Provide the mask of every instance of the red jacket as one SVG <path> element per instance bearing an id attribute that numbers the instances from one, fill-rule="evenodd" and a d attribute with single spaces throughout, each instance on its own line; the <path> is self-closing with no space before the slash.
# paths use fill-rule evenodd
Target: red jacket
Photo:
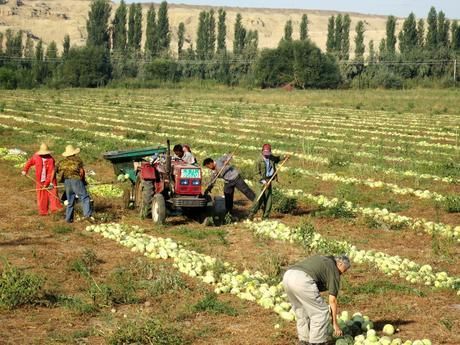
<path id="1" fill-rule="evenodd" d="M 35 153 L 26 163 L 23 170 L 27 173 L 32 166 L 35 166 L 35 171 L 36 181 L 37 187 L 42 187 L 40 186 L 48 187 L 51 182 L 55 187 L 57 184 L 56 179 L 54 176 L 55 164 L 55 160 L 51 155 L 41 156 Z M 42 158 L 46 159 L 45 160 L 46 175 L 45 181 L 42 185 L 41 180 L 42 169 L 43 165 Z"/>

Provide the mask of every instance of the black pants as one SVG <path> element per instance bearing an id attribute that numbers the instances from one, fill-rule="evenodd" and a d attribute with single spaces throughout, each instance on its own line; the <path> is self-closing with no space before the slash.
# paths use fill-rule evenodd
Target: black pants
<path id="1" fill-rule="evenodd" d="M 233 208 L 234 190 L 236 188 L 246 196 L 250 201 L 254 201 L 256 195 L 239 175 L 235 180 L 229 182 L 225 182 L 224 187 L 225 205 L 227 212 L 231 212 Z"/>

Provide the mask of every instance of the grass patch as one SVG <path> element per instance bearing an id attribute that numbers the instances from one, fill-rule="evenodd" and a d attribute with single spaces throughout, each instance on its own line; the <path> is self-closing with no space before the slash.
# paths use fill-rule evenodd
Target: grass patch
<path id="1" fill-rule="evenodd" d="M 402 204 L 394 199 L 391 199 L 384 203 L 374 203 L 370 204 L 370 207 L 375 208 L 386 209 L 390 212 L 400 212 L 408 209 L 410 207 L 406 204 Z"/>
<path id="2" fill-rule="evenodd" d="M 36 275 L 28 273 L 16 267 L 10 265 L 5 259 L 4 261 L 3 267 L 0 278 L 0 307 L 8 309 L 12 309 L 19 306 L 32 303 L 37 300 L 44 282 L 43 278 Z"/>
<path id="3" fill-rule="evenodd" d="M 284 214 L 289 214 L 293 212 L 297 209 L 297 199 L 292 197 L 289 197 L 282 193 L 277 189 L 273 189 L 272 196 L 272 206 L 274 211 L 277 212 Z"/>
<path id="4" fill-rule="evenodd" d="M 173 234 L 183 236 L 190 239 L 200 240 L 209 239 L 213 237 L 223 244 L 228 244 L 226 237 L 229 233 L 223 229 L 191 229 L 187 227 L 178 227 L 171 231 Z"/>
<path id="5" fill-rule="evenodd" d="M 163 265 L 159 267 L 158 272 L 155 272 L 155 280 L 147 282 L 147 290 L 151 296 L 156 296 L 165 294 L 169 293 L 173 293 L 187 288 L 187 283 L 183 278 L 180 273 L 172 270 L 167 270 L 165 266 Z"/>
<path id="6" fill-rule="evenodd" d="M 172 328 L 163 326 L 159 321 L 152 319 L 145 321 L 140 321 L 136 320 L 132 321 L 128 321 L 118 326 L 116 331 L 107 340 L 107 344 L 112 345 L 139 344 L 171 345 L 184 345 L 189 343 L 184 337 L 179 330 Z"/>
<path id="7" fill-rule="evenodd" d="M 57 225 L 52 228 L 53 233 L 58 234 L 65 234 L 69 233 L 73 231 L 73 228 L 71 226 L 63 225 Z"/>
<path id="8" fill-rule="evenodd" d="M 71 262 L 69 266 L 71 271 L 77 272 L 86 277 L 90 275 L 94 270 L 94 269 L 100 262 L 96 254 L 93 250 L 89 249 L 85 249 L 82 255 L 78 258 Z"/>
<path id="9" fill-rule="evenodd" d="M 129 132 L 126 132 L 125 137 L 128 139 L 145 140 L 149 139 L 147 133 L 143 133 L 131 131 L 127 131 Z"/>
<path id="10" fill-rule="evenodd" d="M 116 268 L 111 274 L 107 281 L 110 288 L 111 293 L 110 298 L 111 302 L 117 304 L 129 304 L 138 303 L 141 299 L 137 296 L 136 292 L 139 287 L 139 283 L 131 271 L 124 268 Z"/>
<path id="11" fill-rule="evenodd" d="M 192 307 L 193 312 L 207 312 L 213 314 L 223 314 L 233 316 L 237 316 L 238 314 L 237 310 L 228 303 L 219 301 L 215 293 L 208 293 L 204 298 Z"/>
<path id="12" fill-rule="evenodd" d="M 349 285 L 346 287 L 347 293 L 355 295 L 363 294 L 366 295 L 382 295 L 386 294 L 390 292 L 398 292 L 404 294 L 417 295 L 415 296 L 424 297 L 425 293 L 419 289 L 400 284 L 396 284 L 386 280 L 377 280 L 373 280 L 368 282 L 361 283 L 355 286 Z"/>
<path id="13" fill-rule="evenodd" d="M 445 211 L 449 213 L 459 213 L 460 211 L 460 196 L 458 195 L 450 195 L 446 197 L 447 198 L 443 201 L 442 205 Z"/>
<path id="14" fill-rule="evenodd" d="M 348 208 L 344 200 L 338 202 L 335 206 L 327 208 L 320 209 L 319 211 L 315 211 L 314 214 L 315 216 L 327 218 L 355 218 L 356 215 L 350 210 Z"/>
<path id="15" fill-rule="evenodd" d="M 346 167 L 350 165 L 351 161 L 350 157 L 347 156 L 342 154 L 336 153 L 335 153 L 329 157 L 328 158 L 328 164 L 329 168 L 342 168 Z"/>
<path id="16" fill-rule="evenodd" d="M 275 283 L 275 284 L 279 283 L 283 273 L 282 268 L 288 265 L 288 258 L 279 254 L 275 252 L 265 252 L 258 256 L 256 261 L 257 263 L 256 270 L 260 271 L 269 277 L 269 281 L 266 282 L 270 284 Z"/>
<path id="17" fill-rule="evenodd" d="M 84 301 L 79 297 L 71 296 L 59 295 L 57 299 L 56 303 L 61 306 L 81 315 L 86 314 L 93 314 L 97 312 L 97 308 L 94 304 L 88 303 Z"/>

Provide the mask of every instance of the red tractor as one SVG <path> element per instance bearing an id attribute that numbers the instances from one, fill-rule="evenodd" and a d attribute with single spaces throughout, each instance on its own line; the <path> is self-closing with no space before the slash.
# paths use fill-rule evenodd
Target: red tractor
<path id="1" fill-rule="evenodd" d="M 138 208 L 142 218 L 151 217 L 156 224 L 163 224 L 168 215 L 183 215 L 203 223 L 208 217 L 212 217 L 215 222 L 219 222 L 225 214 L 224 202 L 222 198 L 213 199 L 209 196 L 202 196 L 202 172 L 200 167 L 188 164 L 179 159 L 175 160 L 171 157 L 169 139 L 167 148 L 162 147 L 131 150 L 127 151 L 114 151 L 105 153 L 104 158 L 112 162 L 116 175 L 130 180 L 130 185 L 124 192 L 124 205 L 128 208 Z"/>

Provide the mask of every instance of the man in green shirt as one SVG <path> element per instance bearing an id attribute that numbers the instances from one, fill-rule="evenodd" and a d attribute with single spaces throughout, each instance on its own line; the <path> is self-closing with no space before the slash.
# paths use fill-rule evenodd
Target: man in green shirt
<path id="1" fill-rule="evenodd" d="M 337 298 L 340 286 L 340 276 L 350 268 L 350 261 L 348 257 L 343 255 L 335 257 L 329 256 L 313 256 L 295 264 L 288 269 L 284 275 L 283 280 L 283 284 L 289 300 L 296 315 L 297 319 L 297 329 L 300 342 L 301 345 L 314 344 L 326 344 L 328 337 L 328 333 L 329 315 L 331 316 L 334 333 L 335 336 L 341 336 L 342 332 L 338 324 L 337 317 L 338 313 L 337 302 Z M 324 299 L 319 294 L 324 291 L 328 291 L 329 295 L 329 305 L 325 303 Z"/>
<path id="2" fill-rule="evenodd" d="M 268 219 L 271 211 L 272 205 L 272 185 L 273 181 L 269 183 L 276 171 L 276 164 L 280 162 L 281 158 L 278 156 L 274 156 L 272 153 L 270 144 L 264 144 L 261 153 L 256 161 L 255 167 L 258 180 L 261 186 L 261 191 L 265 187 L 268 182 L 269 184 L 265 190 L 263 195 L 254 203 L 252 207 L 249 216 L 251 220 L 261 207 L 263 211 L 262 219 Z"/>

